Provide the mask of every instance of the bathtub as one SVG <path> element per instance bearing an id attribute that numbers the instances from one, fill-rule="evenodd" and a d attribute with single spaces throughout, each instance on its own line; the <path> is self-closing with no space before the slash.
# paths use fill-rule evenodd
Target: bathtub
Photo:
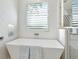
<path id="1" fill-rule="evenodd" d="M 11 57 L 11 59 L 60 59 L 61 56 L 64 50 L 63 44 L 62 46 L 57 40 L 53 40 L 41 39 L 26 39 L 20 38 L 18 39 L 17 39 L 13 41 L 6 43 L 7 48 Z"/>

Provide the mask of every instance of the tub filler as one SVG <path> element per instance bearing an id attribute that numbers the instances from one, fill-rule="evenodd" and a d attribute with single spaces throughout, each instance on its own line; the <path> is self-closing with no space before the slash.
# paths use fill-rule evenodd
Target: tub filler
<path id="1" fill-rule="evenodd" d="M 64 48 L 57 40 L 53 40 L 41 39 L 27 39 L 19 38 L 21 39 L 17 39 L 13 41 L 11 41 L 7 43 L 6 44 L 8 50 L 11 57 L 11 59 L 60 59 L 60 57 L 62 54 L 64 50 Z"/>

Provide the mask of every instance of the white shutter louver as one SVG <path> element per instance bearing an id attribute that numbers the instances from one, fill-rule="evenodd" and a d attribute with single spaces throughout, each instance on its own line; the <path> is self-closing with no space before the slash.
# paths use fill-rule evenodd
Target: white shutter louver
<path id="1" fill-rule="evenodd" d="M 46 3 L 31 3 L 33 4 L 29 4 L 27 8 L 27 29 L 46 29 L 47 31 L 48 27 L 48 4 Z"/>

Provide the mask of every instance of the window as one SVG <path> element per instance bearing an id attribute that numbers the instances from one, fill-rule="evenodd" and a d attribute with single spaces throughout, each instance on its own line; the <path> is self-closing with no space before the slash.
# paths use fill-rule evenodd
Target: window
<path id="1" fill-rule="evenodd" d="M 72 0 L 72 27 L 77 27 L 78 25 L 78 0 Z M 78 35 L 78 28 L 73 28 L 71 32 L 73 34 Z"/>
<path id="2" fill-rule="evenodd" d="M 77 27 L 78 25 L 78 0 L 72 0 L 72 26 L 73 26 Z"/>
<path id="3" fill-rule="evenodd" d="M 32 4 L 28 4 L 27 11 L 27 18 L 26 16 L 27 24 L 27 29 L 33 29 L 37 30 L 38 29 L 42 29 L 47 30 L 48 28 L 48 4 L 46 3 L 30 3 Z"/>

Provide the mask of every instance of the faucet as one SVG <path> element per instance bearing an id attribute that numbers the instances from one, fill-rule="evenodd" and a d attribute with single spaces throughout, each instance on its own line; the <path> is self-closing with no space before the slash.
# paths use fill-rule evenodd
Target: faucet
<path id="1" fill-rule="evenodd" d="M 39 33 L 34 33 L 34 37 L 35 35 L 34 39 L 39 39 Z"/>

